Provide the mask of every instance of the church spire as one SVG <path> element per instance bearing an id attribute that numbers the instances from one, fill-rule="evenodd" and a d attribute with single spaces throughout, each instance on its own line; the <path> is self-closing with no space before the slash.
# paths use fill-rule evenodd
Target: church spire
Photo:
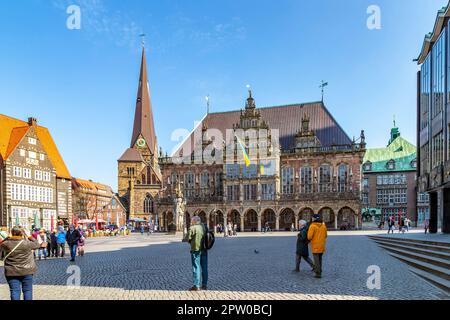
<path id="1" fill-rule="evenodd" d="M 142 51 L 142 57 L 138 90 L 135 113 L 134 125 L 131 143 L 131 149 L 135 146 L 139 138 L 142 137 L 153 155 L 156 149 L 156 138 L 152 108 L 148 80 L 146 57 L 144 45 Z"/>

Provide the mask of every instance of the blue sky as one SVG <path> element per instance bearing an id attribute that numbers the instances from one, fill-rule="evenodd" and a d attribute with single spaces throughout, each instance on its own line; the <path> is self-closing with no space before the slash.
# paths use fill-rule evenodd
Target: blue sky
<path id="1" fill-rule="evenodd" d="M 247 94 L 245 85 L 251 84 L 258 106 L 280 105 L 321 100 L 319 85 L 322 79 L 329 82 L 325 99 L 326 105 L 350 137 L 359 135 L 361 129 L 365 129 L 369 147 L 380 147 L 387 143 L 394 113 L 403 136 L 415 143 L 416 119 L 416 73 L 419 67 L 411 61 L 418 56 L 425 34 L 432 30 L 437 10 L 446 4 L 447 0 L 278 0 L 221 0 L 3 0 L 0 5 L 0 113 L 21 119 L 36 116 L 40 124 L 50 129 L 72 175 L 117 186 L 117 160 L 130 143 L 140 63 L 140 33 L 145 32 L 151 92 L 159 145 L 170 153 L 177 142 L 171 140 L 172 131 L 181 128 L 190 129 L 206 113 L 205 96 L 209 94 L 212 100 L 212 111 L 242 109 Z M 66 29 L 66 8 L 73 3 L 81 6 L 81 30 Z M 368 6 L 373 4 L 381 8 L 381 30 L 369 30 L 366 25 Z"/>

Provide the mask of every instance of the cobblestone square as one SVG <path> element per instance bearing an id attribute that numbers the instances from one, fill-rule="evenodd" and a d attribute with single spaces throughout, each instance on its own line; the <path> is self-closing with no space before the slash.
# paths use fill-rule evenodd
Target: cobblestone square
<path id="1" fill-rule="evenodd" d="M 67 269 L 70 265 L 69 258 L 48 260 L 38 262 L 39 271 L 35 276 L 34 298 L 40 300 L 88 300 L 95 299 L 106 300 L 151 299 L 176 300 L 185 299 L 189 300 L 222 299 L 228 300 L 251 299 L 327 300 L 340 299 L 414 299 L 423 300 L 440 299 L 444 296 L 441 291 L 410 272 L 407 265 L 396 260 L 390 256 L 367 237 L 367 232 L 330 232 L 324 263 L 323 279 L 315 279 L 309 267 L 303 264 L 301 273 L 293 273 L 296 233 L 252 234 L 241 234 L 237 237 L 229 238 L 218 238 L 214 247 L 209 255 L 210 291 L 192 292 L 186 291 L 192 285 L 189 249 L 188 245 L 169 235 L 133 235 L 129 237 L 88 239 L 86 256 L 77 259 L 76 264 L 81 270 L 81 287 L 77 289 L 67 287 Z M 381 267 L 381 290 L 369 290 L 366 283 L 369 276 L 367 269 L 371 264 Z M 9 300 L 9 291 L 3 275 L 3 268 L 0 266 L 0 299 Z"/>

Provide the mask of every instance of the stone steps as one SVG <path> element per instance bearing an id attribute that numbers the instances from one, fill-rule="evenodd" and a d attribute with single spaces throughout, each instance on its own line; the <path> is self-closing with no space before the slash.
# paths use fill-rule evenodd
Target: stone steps
<path id="1" fill-rule="evenodd" d="M 428 282 L 444 291 L 450 297 L 450 244 L 442 242 L 430 241 L 423 240 L 390 238 L 385 236 L 368 236 L 376 242 L 379 247 L 387 251 L 389 255 L 409 265 L 410 271 Z"/>

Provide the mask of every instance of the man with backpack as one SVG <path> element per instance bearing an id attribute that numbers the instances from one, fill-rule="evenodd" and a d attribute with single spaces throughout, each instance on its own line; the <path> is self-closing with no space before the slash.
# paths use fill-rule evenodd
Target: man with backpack
<path id="1" fill-rule="evenodd" d="M 207 226 L 201 224 L 201 217 L 195 216 L 191 219 L 191 224 L 188 235 L 188 241 L 191 247 L 191 256 L 194 286 L 188 291 L 194 291 L 207 290 L 208 278 L 208 250 L 211 249 L 214 243 L 214 235 L 208 230 Z"/>

